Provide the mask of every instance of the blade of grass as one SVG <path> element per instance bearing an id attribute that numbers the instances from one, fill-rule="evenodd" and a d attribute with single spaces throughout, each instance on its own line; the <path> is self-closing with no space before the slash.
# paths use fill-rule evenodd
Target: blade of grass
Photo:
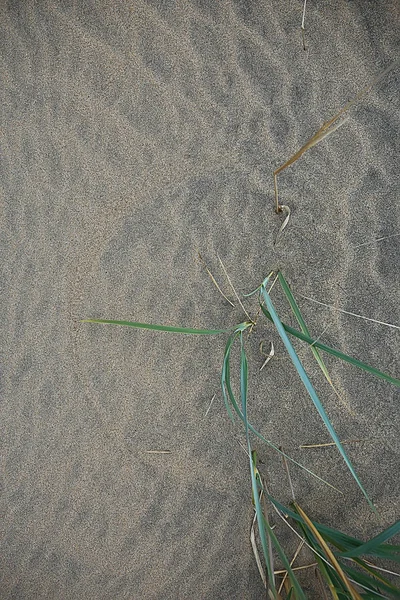
<path id="1" fill-rule="evenodd" d="M 382 593 L 389 593 L 393 599 L 393 597 L 399 599 L 400 597 L 400 593 L 399 589 L 394 587 L 390 582 L 383 582 L 380 578 L 379 582 L 374 578 L 359 571 L 355 568 L 343 565 L 343 569 L 348 576 L 359 585 L 370 592 L 374 592 L 376 598 L 387 598 L 387 596 Z"/>
<path id="2" fill-rule="evenodd" d="M 295 316 L 300 326 L 302 332 L 309 337 L 312 337 L 305 322 L 295 299 L 288 284 L 280 270 L 278 274 L 279 281 L 282 288 L 290 305 Z M 332 381 L 328 371 L 324 362 L 319 353 L 317 348 L 311 345 L 311 350 L 326 379 L 330 385 L 332 385 Z"/>
<path id="3" fill-rule="evenodd" d="M 279 557 L 280 558 L 285 569 L 288 573 L 289 578 L 293 588 L 296 594 L 296 600 L 307 600 L 306 596 L 300 586 L 293 570 L 291 567 L 290 563 L 285 554 L 273 530 L 270 527 L 269 532 L 270 537 Z M 268 524 L 264 520 L 265 525 L 268 526 Z"/>
<path id="4" fill-rule="evenodd" d="M 232 346 L 234 342 L 240 333 L 240 331 L 244 331 L 251 324 L 245 323 L 240 326 L 244 329 L 236 329 L 234 333 L 230 336 L 226 345 L 220 381 L 225 405 L 228 413 L 232 421 L 234 421 L 233 414 L 229 402 L 231 403 L 235 412 L 244 424 L 244 417 L 239 407 L 232 389 L 230 378 L 230 358 Z M 288 455 L 283 452 L 274 444 L 257 431 L 249 422 L 248 424 L 249 429 L 261 440 L 281 455 L 286 457 L 290 461 L 326 485 L 334 489 L 340 493 L 343 493 L 331 484 Z"/>
<path id="5" fill-rule="evenodd" d="M 87 323 L 111 324 L 130 327 L 134 328 L 177 333 L 205 335 L 216 335 L 232 331 L 232 328 L 215 330 L 211 329 L 198 329 L 183 327 L 166 326 L 162 325 L 150 324 L 118 320 L 94 319 L 85 319 L 80 322 Z"/>
<path id="6" fill-rule="evenodd" d="M 269 551 L 269 544 L 267 539 L 269 531 L 264 527 L 264 523 L 259 494 L 260 492 L 257 482 L 253 461 L 249 433 L 249 425 L 247 417 L 247 400 L 248 378 L 248 368 L 247 359 L 243 344 L 243 335 L 240 331 L 241 350 L 240 369 L 240 383 L 242 407 L 244 421 L 247 446 L 249 457 L 252 488 L 259 533 L 265 562 L 268 574 L 268 585 L 272 590 L 274 598 L 278 599 L 278 595 L 276 589 L 274 572 L 271 555 Z"/>
<path id="7" fill-rule="evenodd" d="M 340 555 L 343 557 L 349 558 L 352 557 L 357 557 L 363 555 L 373 555 L 376 548 L 400 532 L 400 519 L 398 521 L 372 539 L 358 547 L 351 550 L 345 552 Z M 398 548 L 400 553 L 400 545 Z"/>
<path id="8" fill-rule="evenodd" d="M 343 553 L 349 550 L 363 546 L 365 543 L 340 531 L 314 521 L 313 520 L 314 525 L 327 541 Z M 391 560 L 395 562 L 400 562 L 400 546 L 393 546 L 386 544 L 381 544 L 374 547 L 374 557 L 381 559 Z M 292 519 L 302 524 L 301 516 L 300 518 L 299 515 L 283 505 L 275 499 L 264 489 L 264 492 L 268 498 L 280 512 L 288 516 Z"/>
<path id="9" fill-rule="evenodd" d="M 342 585 L 340 581 L 337 577 L 337 573 L 329 562 L 321 553 L 321 549 L 316 540 L 309 531 L 301 516 L 284 506 L 271 496 L 264 485 L 263 490 L 265 495 L 271 502 L 278 514 L 295 534 L 302 538 L 290 524 L 285 516 L 289 517 L 298 523 L 302 529 L 306 544 L 313 552 L 319 564 L 325 564 L 329 576 L 332 580 L 331 583 L 338 588 Z M 364 543 L 339 531 L 330 528 L 313 521 L 314 525 L 326 541 L 340 549 L 344 547 L 353 547 L 357 545 L 361 545 Z M 386 585 L 393 595 L 395 591 L 398 595 L 398 589 L 379 574 L 371 571 L 370 566 L 365 564 L 365 562 L 358 559 L 349 559 L 355 561 L 359 566 L 371 573 L 376 579 L 364 577 L 363 581 L 358 582 L 352 579 L 351 581 L 358 584 L 366 589 L 370 591 L 375 589 L 377 579 Z M 378 593 L 377 598 L 387 598 Z M 389 558 L 384 553 L 381 558 Z M 343 570 L 347 570 L 347 566 L 342 565 Z M 382 549 L 386 545 L 382 545 L 378 548 Z M 351 579 L 352 573 L 348 573 Z"/>
<path id="10" fill-rule="evenodd" d="M 267 581 L 264 569 L 261 560 L 257 546 L 255 535 L 255 526 L 257 518 L 257 514 L 255 512 L 252 524 L 250 536 L 250 540 L 257 566 L 260 576 L 263 582 L 265 588 L 267 589 Z"/>
<path id="11" fill-rule="evenodd" d="M 304 385 L 324 423 L 331 437 L 335 443 L 353 477 L 371 508 L 375 511 L 375 508 L 357 475 L 352 464 L 347 455 L 326 413 L 324 408 L 319 399 L 299 359 L 277 314 L 270 298 L 266 290 L 265 285 L 261 289 L 264 300 L 272 317 L 276 328 L 283 342 L 298 373 L 300 378 Z"/>
<path id="12" fill-rule="evenodd" d="M 397 387 L 400 387 L 400 380 L 389 375 L 367 364 L 344 353 L 328 346 L 308 336 L 286 324 L 282 323 L 284 330 L 291 335 L 311 345 L 320 349 L 325 352 L 334 356 L 375 376 L 391 383 Z M 261 308 L 264 315 L 273 323 L 273 318 L 267 309 L 262 304 Z"/>

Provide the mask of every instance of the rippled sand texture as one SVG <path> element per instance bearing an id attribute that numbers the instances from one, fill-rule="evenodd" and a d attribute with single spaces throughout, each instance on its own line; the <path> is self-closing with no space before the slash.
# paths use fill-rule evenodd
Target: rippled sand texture
<path id="1" fill-rule="evenodd" d="M 274 241 L 282 220 L 274 213 L 272 171 L 289 158 L 333 113 L 395 59 L 395 40 L 399 17 L 396 1 L 309 3 L 306 22 L 309 51 L 303 52 L 301 37 L 302 2 L 202 0 L 1 2 L 1 197 L 2 305 L 0 437 L 1 455 L 0 596 L 1 600 L 258 599 L 264 595 L 249 543 L 252 509 L 247 457 L 237 441 L 244 441 L 241 427 L 228 422 L 218 384 L 225 338 L 196 338 L 81 324 L 84 317 L 118 318 L 178 325 L 225 327 L 244 320 L 238 303 L 233 310 L 217 292 L 198 259 L 198 250 L 232 300 L 217 258 L 219 253 L 239 293 L 252 291 L 272 268 L 282 267 L 294 291 L 380 320 L 399 324 L 399 237 L 373 241 L 399 232 L 397 147 L 399 136 L 398 67 L 351 114 L 347 124 L 278 177 L 282 202 L 291 206 L 292 220 L 275 247 Z M 300 444 L 330 441 L 270 325 L 259 325 L 249 340 L 251 418 L 267 437 L 346 492 L 344 497 L 294 468 L 291 474 L 298 499 L 314 517 L 358 535 L 373 535 L 396 516 L 395 487 L 399 450 L 396 388 L 330 360 L 326 360 L 346 407 L 329 391 L 308 354 L 302 354 L 341 438 L 367 439 L 347 449 L 381 516 L 381 522 L 371 513 L 335 449 L 299 450 Z M 314 335 L 398 376 L 399 331 L 340 314 L 298 298 Z M 284 502 L 290 501 L 289 489 L 279 457 L 255 442 L 273 493 Z M 275 343 L 277 357 L 261 372 L 260 341 Z M 310 598 L 321 598 L 312 570 L 302 576 Z M 298 545 L 284 529 L 279 533 L 290 552 Z M 290 314 L 278 292 L 274 298 L 289 322 Z M 148 454 L 149 450 L 169 450 L 170 454 Z M 255 300 L 245 305 L 255 314 Z"/>

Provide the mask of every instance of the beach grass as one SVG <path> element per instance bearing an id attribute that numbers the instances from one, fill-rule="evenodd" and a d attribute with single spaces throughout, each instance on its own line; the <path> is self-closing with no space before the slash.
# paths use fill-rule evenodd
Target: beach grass
<path id="1" fill-rule="evenodd" d="M 372 561 L 383 559 L 400 562 L 400 547 L 386 544 L 387 540 L 400 532 L 400 520 L 372 539 L 365 543 L 313 521 L 293 497 L 293 504 L 291 508 L 284 507 L 269 493 L 258 470 L 256 456 L 251 444 L 251 435 L 255 436 L 281 455 L 285 461 L 294 464 L 332 488 L 337 488 L 322 476 L 315 473 L 289 456 L 278 446 L 266 438 L 250 423 L 248 415 L 248 363 L 244 333 L 260 326 L 260 322 L 250 318 L 230 280 L 229 281 L 248 319 L 233 327 L 207 329 L 149 324 L 130 321 L 92 318 L 82 321 L 88 323 L 111 324 L 168 333 L 196 335 L 228 335 L 223 357 L 220 381 L 222 394 L 228 415 L 234 421 L 236 415 L 244 426 L 255 517 L 253 525 L 257 523 L 262 559 L 258 550 L 253 526 L 252 533 L 252 544 L 257 564 L 269 597 L 273 600 L 287 599 L 302 600 L 306 598 L 293 567 L 269 522 L 266 500 L 286 523 L 296 530 L 301 540 L 313 553 L 322 587 L 321 593 L 338 600 L 345 599 L 400 598 L 400 591 Z M 332 440 L 357 485 L 374 512 L 375 507 L 346 452 L 323 406 L 289 337 L 294 337 L 304 342 L 310 349 L 324 377 L 333 388 L 332 381 L 320 351 L 327 353 L 395 386 L 400 388 L 400 380 L 372 366 L 312 338 L 306 323 L 289 285 L 281 271 L 275 276 L 301 329 L 297 331 L 282 321 L 270 297 L 272 273 L 247 297 L 257 295 L 261 313 L 274 327 L 283 343 L 303 385 L 306 389 Z M 240 401 L 236 397 L 231 372 L 231 352 L 236 343 L 240 344 Z M 274 563 L 275 554 L 280 560 L 282 578 L 275 573 Z"/>

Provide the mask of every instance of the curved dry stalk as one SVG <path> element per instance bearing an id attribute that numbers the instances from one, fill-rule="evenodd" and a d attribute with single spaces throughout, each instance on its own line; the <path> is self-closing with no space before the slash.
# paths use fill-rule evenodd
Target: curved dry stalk
<path id="1" fill-rule="evenodd" d="M 238 294 L 235 289 L 227 271 L 219 255 L 217 255 L 219 261 L 226 277 L 229 284 L 239 303 L 248 320 L 254 325 L 254 322 L 245 308 Z"/>
<path id="2" fill-rule="evenodd" d="M 306 51 L 307 49 L 305 35 L 305 22 L 306 6 L 307 0 L 304 0 L 303 10 L 301 27 L 303 44 L 303 50 Z"/>
<path id="3" fill-rule="evenodd" d="M 400 63 L 400 58 L 390 65 L 379 75 L 375 78 L 365 87 L 351 100 L 330 119 L 324 123 L 320 128 L 294 155 L 287 161 L 273 172 L 274 178 L 275 200 L 275 209 L 277 213 L 281 212 L 282 207 L 279 203 L 278 194 L 277 175 L 294 163 L 308 150 L 317 144 L 344 124 L 345 121 L 338 122 L 341 117 L 353 106 L 357 103 L 391 71 Z"/>

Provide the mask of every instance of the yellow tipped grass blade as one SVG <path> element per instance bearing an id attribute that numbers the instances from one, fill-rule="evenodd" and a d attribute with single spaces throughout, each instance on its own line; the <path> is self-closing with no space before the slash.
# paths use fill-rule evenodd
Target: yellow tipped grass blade
<path id="1" fill-rule="evenodd" d="M 279 270 L 278 275 L 279 281 L 294 314 L 298 322 L 302 332 L 309 337 L 311 337 L 310 333 L 301 313 L 296 301 L 291 291 L 289 286 L 284 277 L 282 273 Z M 328 371 L 324 362 L 317 348 L 312 345 L 310 347 L 314 357 L 328 382 L 332 387 L 332 381 Z"/>
<path id="2" fill-rule="evenodd" d="M 295 502 L 295 508 L 309 528 L 317 540 L 334 569 L 348 591 L 352 600 L 363 600 L 362 597 L 352 585 L 342 569 L 334 554 L 329 547 L 312 522 L 299 505 Z"/>
<path id="3" fill-rule="evenodd" d="M 263 285 L 261 289 L 263 297 L 276 328 L 281 338 L 298 373 L 300 378 L 306 389 L 325 425 L 332 439 L 335 443 L 353 477 L 366 499 L 371 508 L 375 511 L 374 506 L 357 475 L 351 462 L 348 457 L 327 415 L 325 410 L 316 393 L 307 375 L 301 362 L 296 353 L 280 320 L 276 312 L 270 297 Z"/>
<path id="4" fill-rule="evenodd" d="M 347 111 L 357 103 L 392 70 L 400 63 L 400 58 L 390 65 L 368 85 L 364 88 L 351 100 L 329 120 L 325 122 L 315 134 L 286 162 L 274 171 L 275 207 L 277 213 L 281 212 L 281 205 L 279 205 L 277 179 L 278 174 L 294 163 L 308 150 L 313 147 L 344 124 L 345 121 L 338 121 Z"/>

